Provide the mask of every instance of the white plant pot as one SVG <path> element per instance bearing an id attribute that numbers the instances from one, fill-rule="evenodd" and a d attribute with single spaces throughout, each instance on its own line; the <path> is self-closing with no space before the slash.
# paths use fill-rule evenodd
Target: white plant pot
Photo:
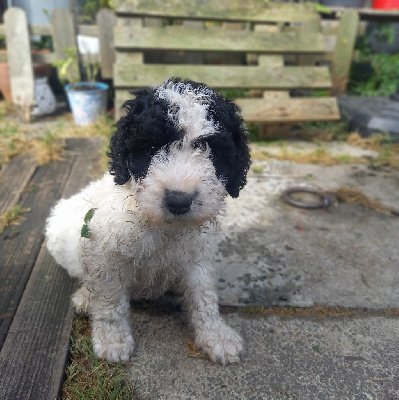
<path id="1" fill-rule="evenodd" d="M 35 78 L 35 104 L 33 109 L 30 115 L 36 116 L 40 116 L 54 113 L 56 109 L 56 99 L 48 83 L 48 77 L 41 77 L 39 78 Z"/>

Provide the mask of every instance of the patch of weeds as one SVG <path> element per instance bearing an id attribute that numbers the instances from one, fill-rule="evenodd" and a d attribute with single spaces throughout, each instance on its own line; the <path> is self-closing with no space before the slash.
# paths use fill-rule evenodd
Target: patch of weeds
<path id="1" fill-rule="evenodd" d="M 352 65 L 348 85 L 348 94 L 367 96 L 387 96 L 396 92 L 399 84 L 399 53 L 393 54 L 389 54 L 385 52 L 374 52 L 371 46 L 370 36 L 374 34 L 374 38 L 379 46 L 387 43 L 393 45 L 395 41 L 395 30 L 393 26 L 389 24 L 381 24 L 376 25 L 374 30 L 369 31 L 366 35 L 358 38 L 355 48 L 359 54 L 359 62 Z"/>
<path id="2" fill-rule="evenodd" d="M 194 342 L 190 340 L 188 340 L 187 343 L 188 349 L 187 353 L 188 357 L 196 358 L 209 359 L 202 351 L 198 349 Z"/>
<path id="3" fill-rule="evenodd" d="M 370 162 L 371 166 L 377 168 L 382 165 L 389 166 L 396 168 L 399 168 L 399 143 L 394 143 L 389 135 L 385 134 L 376 134 L 366 138 L 361 137 L 358 133 L 353 133 L 347 137 L 347 143 L 358 146 L 362 148 L 373 150 L 378 152 L 377 158 L 371 159 Z"/>
<path id="4" fill-rule="evenodd" d="M 340 141 L 344 141 L 349 134 L 349 130 L 348 125 L 346 121 L 340 121 L 336 122 L 306 122 L 302 124 L 300 131 L 307 135 L 312 141 L 330 141 L 335 140 Z"/>
<path id="5" fill-rule="evenodd" d="M 30 140 L 32 141 L 31 152 L 40 165 L 41 165 L 57 160 L 61 158 L 62 151 L 64 147 L 64 140 L 59 138 L 56 131 L 46 130 L 40 138 Z"/>
<path id="6" fill-rule="evenodd" d="M 92 347 L 90 325 L 89 321 L 86 317 L 80 316 L 75 316 L 73 323 L 71 342 L 71 360 L 66 372 L 67 376 L 62 392 L 62 399 L 74 400 L 97 399 L 129 400 L 133 398 L 133 389 L 126 372 L 122 365 L 110 363 L 104 360 L 100 360 L 94 355 Z"/>
<path id="7" fill-rule="evenodd" d="M 378 310 L 358 309 L 354 309 L 342 307 L 328 307 L 320 305 L 315 305 L 317 306 L 307 308 L 293 307 L 243 307 L 239 312 L 249 317 L 261 317 L 278 316 L 284 319 L 291 318 L 311 318 L 317 321 L 321 321 L 327 318 L 359 318 L 373 316 L 379 316 L 397 318 L 399 317 L 399 309 Z"/>
<path id="8" fill-rule="evenodd" d="M 289 151 L 286 144 L 284 142 L 281 146 L 281 153 L 270 155 L 266 152 L 255 152 L 250 155 L 255 159 L 267 160 L 271 158 L 282 160 L 288 160 L 296 163 L 305 164 L 312 164 L 326 166 L 338 165 L 351 162 L 364 163 L 367 161 L 362 158 L 353 158 L 348 155 L 334 155 L 329 153 L 326 148 L 322 145 L 314 150 L 309 152 L 299 152 Z"/>
<path id="9" fill-rule="evenodd" d="M 264 167 L 262 166 L 253 166 L 255 167 L 251 167 L 251 171 L 255 172 L 256 173 L 262 173 L 264 169 Z"/>
<path id="10" fill-rule="evenodd" d="M 25 218 L 23 215 L 25 213 L 30 212 L 30 208 L 23 208 L 19 205 L 16 205 L 10 209 L 4 214 L 0 217 L 0 234 L 2 234 L 8 226 L 13 225 L 20 225 L 21 223 Z"/>
<path id="11" fill-rule="evenodd" d="M 109 147 L 110 139 L 116 129 L 115 121 L 110 114 L 106 114 L 97 119 L 93 124 L 86 126 L 77 126 L 73 123 L 61 123 L 56 129 L 57 136 L 60 138 L 75 137 L 99 137 L 104 138 L 103 147 L 101 150 L 100 170 L 104 172 L 108 169 L 109 158 L 105 155 L 109 152 Z"/>
<path id="12" fill-rule="evenodd" d="M 376 200 L 371 199 L 363 193 L 355 189 L 347 188 L 340 188 L 334 192 L 334 193 L 339 201 L 362 206 L 362 207 L 386 214 L 391 214 L 391 213 L 395 214 L 395 215 L 399 213 L 399 209 L 395 210 L 394 208 L 385 206 L 380 202 Z"/>
<path id="13" fill-rule="evenodd" d="M 352 162 L 353 161 L 353 157 L 349 156 L 351 155 L 346 154 L 343 154 L 335 156 L 344 164 L 348 164 Z"/>

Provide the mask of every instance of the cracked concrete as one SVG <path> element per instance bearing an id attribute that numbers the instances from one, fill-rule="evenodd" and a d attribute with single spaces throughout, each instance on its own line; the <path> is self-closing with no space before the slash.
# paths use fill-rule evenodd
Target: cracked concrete
<path id="1" fill-rule="evenodd" d="M 220 272 L 217 284 L 221 305 L 296 306 L 305 307 L 317 304 L 368 309 L 399 308 L 399 250 L 398 243 L 399 217 L 365 209 L 361 206 L 335 202 L 328 210 L 304 210 L 287 205 L 281 199 L 281 192 L 289 186 L 309 186 L 329 192 L 345 187 L 359 190 L 389 207 L 399 208 L 399 171 L 384 167 L 377 169 L 362 165 L 345 165 L 326 167 L 272 160 L 267 162 L 254 160 L 253 166 L 263 167 L 260 173 L 251 172 L 246 186 L 238 199 L 228 199 L 226 209 L 220 219 L 223 235 L 216 258 Z M 398 360 L 399 319 L 376 316 L 371 312 L 363 318 L 342 319 L 328 318 L 318 323 L 309 318 L 247 317 L 240 313 L 225 315 L 226 320 L 244 336 L 246 344 L 241 365 L 222 367 L 206 360 L 187 357 L 187 344 L 190 334 L 181 312 L 157 314 L 133 311 L 133 323 L 137 347 L 131 369 L 136 399 L 268 399 L 273 400 L 354 399 L 399 400 Z"/>

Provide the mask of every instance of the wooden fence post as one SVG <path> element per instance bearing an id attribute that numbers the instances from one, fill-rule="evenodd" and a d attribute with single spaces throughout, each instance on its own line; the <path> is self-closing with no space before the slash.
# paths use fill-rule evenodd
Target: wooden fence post
<path id="1" fill-rule="evenodd" d="M 7 42 L 7 52 L 10 74 L 12 95 L 13 101 L 21 113 L 22 118 L 28 122 L 30 119 L 30 112 L 34 102 L 35 87 L 31 55 L 30 36 L 25 12 L 21 9 L 12 7 L 8 9 L 4 14 L 5 26 Z"/>
<path id="2" fill-rule="evenodd" d="M 75 51 L 77 62 L 70 65 L 69 70 L 69 74 L 74 81 L 80 81 L 81 78 L 78 60 L 79 60 L 79 56 L 76 37 L 76 32 L 72 13 L 68 10 L 59 8 L 60 9 L 54 9 L 51 16 L 51 21 L 53 32 L 53 36 L 56 56 L 56 60 L 61 60 L 67 58 L 67 55 L 65 51 L 66 48 L 74 49 Z"/>
<path id="3" fill-rule="evenodd" d="M 333 91 L 333 95 L 341 95 L 345 92 L 353 56 L 354 47 L 357 34 L 359 19 L 358 13 L 354 11 L 344 12 L 341 18 L 340 24 L 338 30 L 336 46 L 332 62 L 332 69 Z"/>
<path id="4" fill-rule="evenodd" d="M 102 78 L 113 79 L 113 65 L 115 62 L 114 33 L 113 35 L 114 28 L 116 24 L 116 17 L 113 11 L 105 8 L 100 10 L 97 14 L 96 19 L 99 35 L 100 54 L 101 74 Z"/>

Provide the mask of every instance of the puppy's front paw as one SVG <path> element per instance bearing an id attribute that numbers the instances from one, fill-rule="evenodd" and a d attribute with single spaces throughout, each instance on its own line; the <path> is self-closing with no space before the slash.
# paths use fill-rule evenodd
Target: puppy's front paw
<path id="1" fill-rule="evenodd" d="M 77 314 L 86 314 L 87 312 L 88 307 L 89 303 L 89 293 L 86 287 L 82 286 L 75 292 L 72 298 L 72 302 Z"/>
<path id="2" fill-rule="evenodd" d="M 209 356 L 212 361 L 219 363 L 223 365 L 230 364 L 237 364 L 240 360 L 239 355 L 243 348 L 243 340 L 240 335 L 222 321 L 216 321 L 210 325 L 212 326 L 203 327 L 196 332 L 195 344 L 205 352 Z"/>
<path id="3" fill-rule="evenodd" d="M 92 336 L 93 348 L 95 355 L 100 358 L 115 363 L 128 363 L 134 351 L 134 341 L 133 337 L 128 330 L 124 329 L 124 327 L 120 325 L 113 325 L 112 323 L 98 322 L 93 322 L 93 332 Z"/>

